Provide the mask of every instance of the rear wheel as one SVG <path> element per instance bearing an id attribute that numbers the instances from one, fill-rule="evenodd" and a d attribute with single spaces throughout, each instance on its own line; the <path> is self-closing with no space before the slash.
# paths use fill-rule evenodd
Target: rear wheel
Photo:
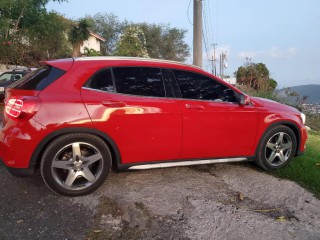
<path id="1" fill-rule="evenodd" d="M 281 125 L 273 128 L 267 131 L 263 137 L 261 141 L 258 149 L 256 162 L 262 169 L 269 170 L 278 169 L 283 167 L 290 163 L 294 156 L 296 151 L 297 145 L 297 140 L 295 135 L 293 131 L 288 127 Z"/>
<path id="2" fill-rule="evenodd" d="M 44 181 L 51 190 L 60 194 L 70 196 L 76 196 L 88 194 L 98 188 L 104 181 L 107 177 L 111 166 L 111 155 L 108 147 L 104 141 L 98 137 L 90 134 L 76 133 L 61 136 L 51 142 L 45 150 L 41 162 L 41 174 Z"/>

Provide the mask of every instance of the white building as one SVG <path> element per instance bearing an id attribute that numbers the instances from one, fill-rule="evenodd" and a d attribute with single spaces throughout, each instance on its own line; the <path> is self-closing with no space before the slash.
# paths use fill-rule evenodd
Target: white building
<path id="1" fill-rule="evenodd" d="M 81 54 L 85 54 L 85 48 L 92 49 L 98 52 L 102 51 L 101 50 L 101 42 L 105 42 L 106 40 L 106 39 L 93 32 L 90 31 L 90 35 L 88 39 L 89 40 L 86 40 L 80 48 L 80 52 Z"/>
<path id="2" fill-rule="evenodd" d="M 227 77 L 229 78 L 223 78 L 224 81 L 234 86 L 236 85 L 236 78 L 232 77 Z"/>

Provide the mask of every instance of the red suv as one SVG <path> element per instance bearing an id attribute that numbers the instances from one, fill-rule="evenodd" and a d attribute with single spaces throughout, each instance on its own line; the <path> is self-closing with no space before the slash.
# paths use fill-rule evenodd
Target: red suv
<path id="1" fill-rule="evenodd" d="M 267 170 L 278 169 L 288 164 L 293 157 L 304 152 L 307 134 L 304 124 L 305 115 L 293 108 L 273 101 L 248 96 L 232 86 L 199 68 L 175 62 L 147 59 L 109 57 L 92 58 L 64 59 L 44 62 L 42 67 L 13 84 L 7 89 L 3 125 L 0 134 L 0 158 L 11 173 L 18 175 L 32 175 L 36 170 L 40 170 L 43 180 L 49 188 L 58 193 L 71 196 L 87 194 L 100 186 L 107 177 L 111 166 L 115 169 L 146 169 L 164 167 L 253 160 L 261 167 Z"/>

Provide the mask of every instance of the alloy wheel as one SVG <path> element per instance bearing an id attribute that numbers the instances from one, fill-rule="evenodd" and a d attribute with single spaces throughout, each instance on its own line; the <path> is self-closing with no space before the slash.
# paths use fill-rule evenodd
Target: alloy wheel
<path id="1" fill-rule="evenodd" d="M 275 134 L 268 140 L 268 141 L 266 145 L 265 152 L 265 157 L 267 161 L 271 166 L 276 167 L 277 167 L 284 164 L 289 158 L 291 154 L 293 147 L 293 143 L 291 138 L 287 133 L 283 132 L 279 132 Z"/>
<path id="2" fill-rule="evenodd" d="M 53 179 L 61 186 L 66 189 L 73 190 L 80 190 L 89 187 L 97 181 L 102 172 L 104 163 L 102 155 L 98 149 L 88 143 L 82 142 L 75 142 L 65 146 L 58 151 L 54 158 L 52 162 L 51 168 Z"/>

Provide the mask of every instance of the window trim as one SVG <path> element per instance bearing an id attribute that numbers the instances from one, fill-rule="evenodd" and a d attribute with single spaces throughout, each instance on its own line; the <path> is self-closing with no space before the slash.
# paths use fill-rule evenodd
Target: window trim
<path id="1" fill-rule="evenodd" d="M 176 98 L 175 96 L 174 89 L 172 85 L 172 81 L 168 69 L 162 68 L 161 69 L 162 75 L 164 82 L 166 93 L 166 97 L 169 98 Z M 168 96 L 168 94 L 169 92 L 171 96 Z"/>

